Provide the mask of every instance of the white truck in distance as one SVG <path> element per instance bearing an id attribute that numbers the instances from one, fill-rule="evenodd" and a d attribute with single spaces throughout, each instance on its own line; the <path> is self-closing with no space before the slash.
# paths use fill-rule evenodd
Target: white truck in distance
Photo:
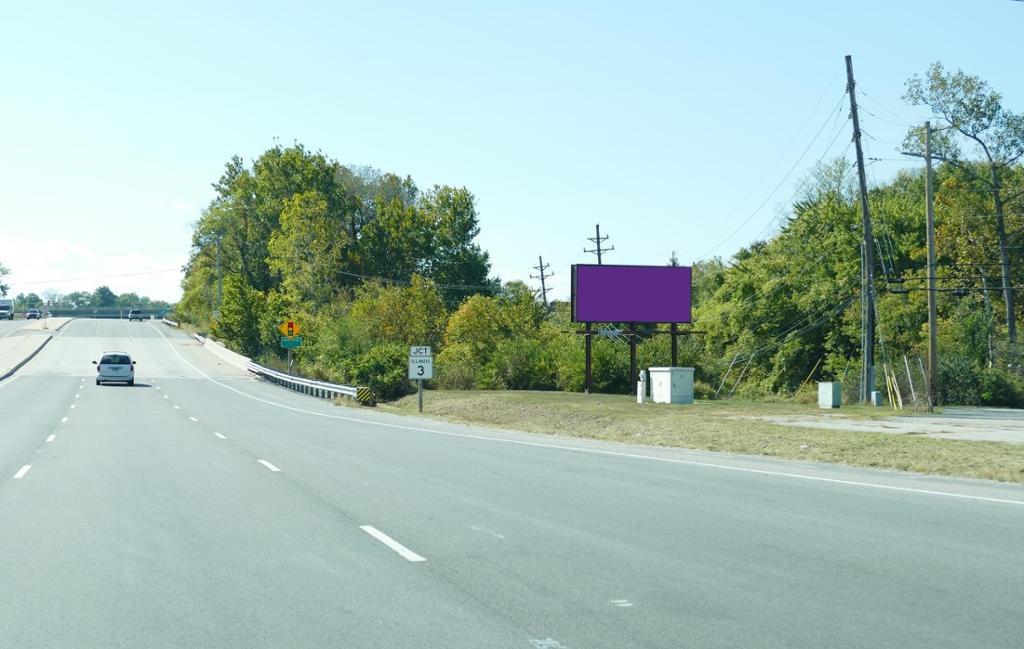
<path id="1" fill-rule="evenodd" d="M 11 299 L 0 299 L 0 319 L 14 320 L 14 301 Z"/>

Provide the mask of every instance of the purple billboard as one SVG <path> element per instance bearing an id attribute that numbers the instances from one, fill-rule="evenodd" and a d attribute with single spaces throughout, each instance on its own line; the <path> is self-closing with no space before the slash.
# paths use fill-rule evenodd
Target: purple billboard
<path id="1" fill-rule="evenodd" d="M 691 292 L 692 268 L 684 266 L 572 265 L 572 321 L 580 322 L 691 323 Z"/>

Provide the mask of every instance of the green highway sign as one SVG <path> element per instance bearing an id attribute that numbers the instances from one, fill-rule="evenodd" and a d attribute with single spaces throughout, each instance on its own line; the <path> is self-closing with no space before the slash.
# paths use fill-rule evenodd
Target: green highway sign
<path id="1" fill-rule="evenodd" d="M 295 336 L 291 337 L 285 336 L 281 336 L 281 347 L 286 349 L 290 349 L 300 347 L 302 344 L 302 337 Z"/>

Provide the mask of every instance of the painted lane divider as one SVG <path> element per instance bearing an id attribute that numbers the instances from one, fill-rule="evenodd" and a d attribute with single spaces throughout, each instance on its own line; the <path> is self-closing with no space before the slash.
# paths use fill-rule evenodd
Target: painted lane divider
<path id="1" fill-rule="evenodd" d="M 13 477 L 12 479 L 22 479 L 28 472 L 31 468 L 31 465 L 24 465 L 19 470 Z"/>
<path id="2" fill-rule="evenodd" d="M 271 463 L 267 461 L 262 459 L 258 459 L 258 462 L 263 465 L 268 469 L 273 472 L 279 472 L 282 470 Z"/>
<path id="3" fill-rule="evenodd" d="M 61 423 L 66 423 L 68 421 L 68 417 L 66 416 L 61 419 Z"/>
<path id="4" fill-rule="evenodd" d="M 609 602 L 612 606 L 619 607 L 632 607 L 633 603 L 628 600 L 624 599 L 616 599 Z"/>
<path id="5" fill-rule="evenodd" d="M 74 409 L 76 406 L 76 404 L 71 404 L 70 407 L 70 409 Z"/>
<path id="6" fill-rule="evenodd" d="M 213 434 L 220 439 L 228 439 L 224 435 L 218 432 L 214 432 Z"/>
<path id="7" fill-rule="evenodd" d="M 626 458 L 685 466 L 691 466 L 756 475 L 841 485 L 861 488 L 944 497 L 974 501 L 1024 506 L 1024 500 L 959 493 L 828 477 L 794 472 L 739 466 L 715 462 L 652 455 L 536 441 L 531 441 L 433 429 L 332 414 L 299 408 L 256 396 L 214 379 L 185 359 L 163 334 L 154 328 L 174 354 L 186 365 L 206 380 L 244 398 L 259 402 L 281 409 L 316 417 L 353 422 L 361 424 L 455 438 L 471 439 L 492 443 L 565 451 L 603 456 Z"/>
<path id="8" fill-rule="evenodd" d="M 368 525 L 361 525 L 360 529 L 367 533 L 391 549 L 410 562 L 426 562 L 425 558 L 402 545 L 384 533 L 372 526 Z"/>
<path id="9" fill-rule="evenodd" d="M 189 419 L 193 422 L 198 422 L 198 419 L 192 416 L 190 416 Z"/>
<path id="10" fill-rule="evenodd" d="M 52 434 L 48 436 L 45 441 L 48 443 L 53 442 L 56 436 L 55 434 Z"/>
<path id="11" fill-rule="evenodd" d="M 163 396 L 164 399 L 168 399 L 169 398 L 165 393 Z"/>
<path id="12" fill-rule="evenodd" d="M 175 404 L 173 407 L 175 408 L 173 409 L 180 409 L 180 406 Z"/>

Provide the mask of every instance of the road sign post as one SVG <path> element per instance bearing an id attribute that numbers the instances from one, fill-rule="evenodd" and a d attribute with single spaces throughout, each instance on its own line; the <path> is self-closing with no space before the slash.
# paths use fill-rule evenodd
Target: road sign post
<path id="1" fill-rule="evenodd" d="M 291 374 L 293 361 L 292 356 L 292 349 L 302 346 L 302 338 L 298 335 L 301 331 L 299 324 L 291 319 L 287 319 L 278 327 L 282 335 L 281 340 L 281 347 L 287 349 L 288 373 Z"/>
<path id="2" fill-rule="evenodd" d="M 409 362 L 408 367 L 408 378 L 412 380 L 416 380 L 418 384 L 418 409 L 421 414 L 423 410 L 423 389 L 424 381 L 433 378 L 433 357 L 431 347 L 427 346 L 415 346 L 410 348 Z"/>

